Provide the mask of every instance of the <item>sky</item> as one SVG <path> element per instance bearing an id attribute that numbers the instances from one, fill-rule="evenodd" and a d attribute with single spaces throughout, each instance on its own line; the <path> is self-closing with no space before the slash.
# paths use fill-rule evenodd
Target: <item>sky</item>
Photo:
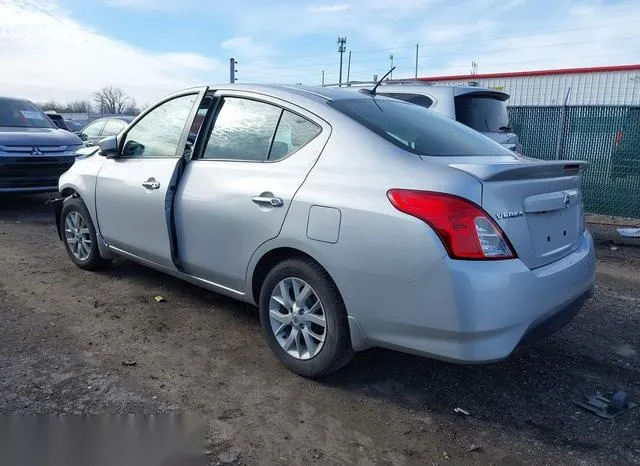
<path id="1" fill-rule="evenodd" d="M 640 0 L 237 0 L 0 0 L 0 95 L 18 96 L 41 102 L 91 99 L 92 93 L 107 85 L 120 87 L 144 106 L 175 90 L 198 85 L 229 82 L 229 58 L 236 58 L 238 82 L 275 82 L 321 85 L 323 70 L 326 84 L 338 82 L 339 59 L 337 37 L 347 37 L 343 79 L 347 80 L 348 54 L 351 50 L 350 80 L 371 80 L 376 73 L 380 78 L 390 69 L 393 54 L 394 78 L 414 77 L 418 44 L 418 76 L 434 76 L 470 73 L 472 60 L 478 63 L 477 73 L 485 73 L 640 63 Z"/>

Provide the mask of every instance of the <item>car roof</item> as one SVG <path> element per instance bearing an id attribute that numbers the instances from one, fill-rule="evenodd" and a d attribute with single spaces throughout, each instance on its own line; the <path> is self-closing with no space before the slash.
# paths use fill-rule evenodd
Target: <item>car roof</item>
<path id="1" fill-rule="evenodd" d="M 115 120 L 120 120 L 124 121 L 129 122 L 133 121 L 135 118 L 135 116 L 127 115 L 114 115 L 112 116 L 108 116 L 97 118 L 92 120 L 87 123 L 92 123 L 100 121 Z"/>
<path id="2" fill-rule="evenodd" d="M 214 84 L 209 87 L 213 90 L 233 90 L 251 92 L 270 95 L 276 97 L 294 97 L 311 100 L 317 102 L 324 102 L 345 99 L 361 98 L 365 99 L 370 97 L 365 94 L 351 92 L 347 90 L 339 88 L 331 88 L 318 86 L 300 85 L 272 84 L 235 84 Z"/>
<path id="3" fill-rule="evenodd" d="M 25 103 L 23 102 L 32 103 L 32 102 L 27 99 L 21 98 L 12 97 L 0 96 L 0 100 L 3 101 L 7 101 Z"/>

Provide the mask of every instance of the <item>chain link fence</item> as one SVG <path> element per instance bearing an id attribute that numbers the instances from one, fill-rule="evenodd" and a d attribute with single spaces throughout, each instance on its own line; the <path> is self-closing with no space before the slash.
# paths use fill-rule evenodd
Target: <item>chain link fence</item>
<path id="1" fill-rule="evenodd" d="M 588 161 L 590 165 L 583 175 L 583 194 L 587 213 L 640 218 L 640 106 L 557 106 L 537 107 L 516 106 L 509 108 L 510 121 L 523 146 L 524 155 L 545 160 L 563 159 Z"/>

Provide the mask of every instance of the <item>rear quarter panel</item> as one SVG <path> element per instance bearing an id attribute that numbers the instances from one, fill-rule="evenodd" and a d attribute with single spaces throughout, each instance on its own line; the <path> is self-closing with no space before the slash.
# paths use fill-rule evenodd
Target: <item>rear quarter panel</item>
<path id="1" fill-rule="evenodd" d="M 336 123 L 332 122 L 333 132 L 321 156 L 295 197 L 278 237 L 262 245 L 254 255 L 248 270 L 252 271 L 260 257 L 270 250 L 280 247 L 293 247 L 310 255 L 328 271 L 341 293 L 350 316 L 359 321 L 366 334 L 368 325 L 375 325 L 375 320 L 384 320 L 383 313 L 394 311 L 394 291 L 403 289 L 405 285 L 418 279 L 430 270 L 437 270 L 447 253 L 436 233 L 424 222 L 396 210 L 387 198 L 387 191 L 392 188 L 420 189 L 453 193 L 481 203 L 481 185 L 475 178 L 456 170 L 423 161 L 417 156 L 398 148 L 346 118 Z M 329 207 L 340 211 L 340 224 L 337 242 L 312 241 L 306 234 L 311 206 Z M 249 278 L 247 291 L 251 290 L 252 284 Z M 436 282 L 432 293 L 438 294 Z"/>

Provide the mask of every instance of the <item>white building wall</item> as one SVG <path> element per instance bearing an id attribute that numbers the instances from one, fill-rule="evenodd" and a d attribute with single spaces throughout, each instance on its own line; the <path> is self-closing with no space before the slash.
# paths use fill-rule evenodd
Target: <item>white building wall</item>
<path id="1" fill-rule="evenodd" d="M 511 77 L 501 78 L 478 78 L 473 80 L 478 82 L 478 86 L 495 88 L 503 90 L 509 94 L 511 98 L 506 102 L 510 106 L 533 106 L 562 105 L 569 91 L 568 105 L 640 105 L 640 70 L 627 70 L 623 71 L 592 72 Z M 470 79 L 463 80 L 451 80 L 429 81 L 433 84 L 455 85 L 467 85 Z"/>

